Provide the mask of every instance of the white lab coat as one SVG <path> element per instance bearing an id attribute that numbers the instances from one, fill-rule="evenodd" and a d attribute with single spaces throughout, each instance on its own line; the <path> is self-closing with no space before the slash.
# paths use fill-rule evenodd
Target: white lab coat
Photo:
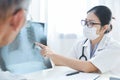
<path id="1" fill-rule="evenodd" d="M 81 41 L 78 42 L 73 48 L 71 52 L 70 57 L 74 58 L 79 59 L 79 58 L 82 54 L 82 47 L 85 46 L 84 53 L 88 60 L 102 72 L 100 73 L 110 72 L 114 73 L 114 72 L 118 74 L 120 74 L 120 67 L 119 69 L 120 63 L 120 43 L 119 43 L 106 35 L 105 35 L 98 45 L 96 50 L 92 58 L 90 60 L 90 40 L 87 40 L 85 43 L 84 45 L 84 43 L 85 39 Z"/>

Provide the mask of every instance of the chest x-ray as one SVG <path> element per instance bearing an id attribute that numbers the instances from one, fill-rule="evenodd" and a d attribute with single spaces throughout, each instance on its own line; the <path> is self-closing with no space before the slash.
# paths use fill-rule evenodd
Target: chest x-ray
<path id="1" fill-rule="evenodd" d="M 41 70 L 45 69 L 52 68 L 52 66 L 50 60 L 48 58 L 44 58 L 40 53 L 40 50 L 34 47 L 34 42 L 39 42 L 45 45 L 47 45 L 46 34 L 45 28 L 43 23 L 40 23 L 28 21 L 27 23 L 20 32 L 14 41 L 10 44 L 2 48 L 1 47 L 1 52 L 3 59 L 5 62 L 7 70 L 8 70 L 16 74 L 20 74 L 32 72 Z"/>

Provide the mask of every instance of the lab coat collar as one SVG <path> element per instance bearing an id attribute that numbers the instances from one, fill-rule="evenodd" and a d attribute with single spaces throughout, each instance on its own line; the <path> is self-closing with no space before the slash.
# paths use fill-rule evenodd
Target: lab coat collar
<path id="1" fill-rule="evenodd" d="M 106 46 L 108 42 L 109 39 L 110 41 L 110 39 L 107 34 L 105 34 L 102 39 L 98 45 L 97 51 L 99 51 L 103 50 Z"/>
<path id="2" fill-rule="evenodd" d="M 107 41 L 108 41 L 107 34 L 105 34 L 102 39 L 98 45 L 98 49 L 97 47 L 98 50 L 105 48 Z M 84 43 L 83 41 L 83 47 L 88 47 L 90 44 L 90 40 L 89 39 Z M 84 39 L 84 41 L 85 41 L 85 40 Z"/>

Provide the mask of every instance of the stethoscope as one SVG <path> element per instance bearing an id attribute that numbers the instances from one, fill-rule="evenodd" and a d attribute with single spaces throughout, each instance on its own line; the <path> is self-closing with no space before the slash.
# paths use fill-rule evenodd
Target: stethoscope
<path id="1" fill-rule="evenodd" d="M 85 46 L 83 46 L 82 50 L 82 54 L 79 58 L 79 59 L 83 59 L 87 61 L 87 57 L 85 56 L 84 51 Z M 88 39 L 87 38 L 84 42 L 84 44 L 85 44 Z"/>

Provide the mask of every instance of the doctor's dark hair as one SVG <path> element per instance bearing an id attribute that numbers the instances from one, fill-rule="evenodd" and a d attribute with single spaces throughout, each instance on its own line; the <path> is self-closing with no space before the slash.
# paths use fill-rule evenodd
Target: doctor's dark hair
<path id="1" fill-rule="evenodd" d="M 101 23 L 102 28 L 103 26 L 108 24 L 109 25 L 111 26 L 109 27 L 108 30 L 105 31 L 105 34 L 110 32 L 112 29 L 112 24 L 110 23 L 112 18 L 112 13 L 110 9 L 108 7 L 104 6 L 100 5 L 102 6 L 96 6 L 91 9 L 87 12 L 87 14 L 91 12 L 93 12 L 99 19 Z"/>
<path id="2" fill-rule="evenodd" d="M 10 15 L 17 13 L 17 11 L 21 10 L 22 9 L 26 10 L 27 8 L 28 10 L 28 7 L 30 0 L 0 0 L 0 20 L 4 20 Z"/>

